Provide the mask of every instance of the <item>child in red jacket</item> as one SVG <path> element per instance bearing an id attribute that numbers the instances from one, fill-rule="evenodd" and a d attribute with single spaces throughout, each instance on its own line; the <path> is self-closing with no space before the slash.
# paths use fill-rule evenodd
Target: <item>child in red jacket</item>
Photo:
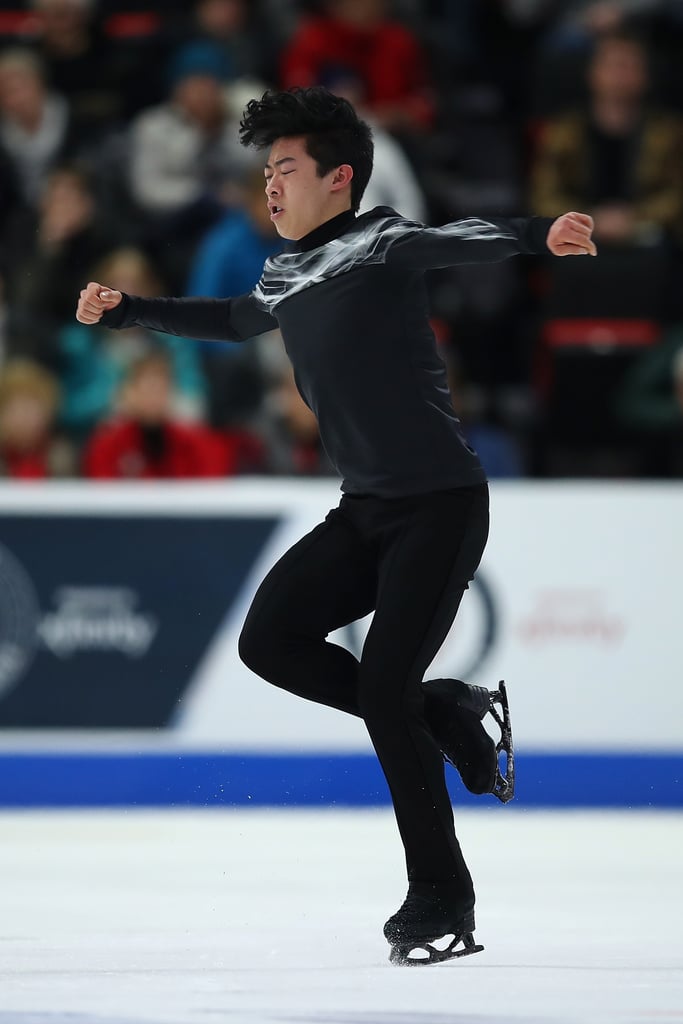
<path id="1" fill-rule="evenodd" d="M 239 432 L 228 435 L 218 435 L 203 425 L 175 421 L 172 413 L 173 383 L 170 365 L 162 353 L 146 355 L 133 365 L 124 384 L 121 396 L 121 416 L 100 426 L 95 432 L 87 448 L 85 459 L 85 475 L 91 478 L 110 479 L 172 479 L 231 476 L 251 467 L 258 457 L 257 444 L 250 436 Z"/>

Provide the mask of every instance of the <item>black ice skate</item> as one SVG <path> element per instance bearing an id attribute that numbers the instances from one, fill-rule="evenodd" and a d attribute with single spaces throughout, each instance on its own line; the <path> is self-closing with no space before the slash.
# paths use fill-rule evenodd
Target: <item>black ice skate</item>
<path id="1" fill-rule="evenodd" d="M 389 959 L 393 964 L 407 966 L 422 966 L 470 955 L 483 950 L 484 946 L 475 944 L 473 933 L 475 927 L 473 901 L 466 905 L 456 898 L 451 884 L 411 882 L 406 899 L 401 907 L 384 925 L 384 934 L 391 947 Z"/>
<path id="2" fill-rule="evenodd" d="M 501 680 L 498 690 L 490 691 L 486 687 L 469 685 L 459 680 L 449 679 L 439 679 L 423 682 L 425 697 L 425 718 L 445 757 L 458 771 L 467 789 L 477 795 L 491 793 L 505 804 L 513 798 L 515 784 L 514 753 L 508 702 L 505 684 Z M 496 743 L 483 726 L 483 719 L 490 713 L 501 731 L 500 740 Z M 501 754 L 505 755 L 504 772 L 501 767 Z M 502 718 L 496 707 L 497 703 L 501 707 Z"/>

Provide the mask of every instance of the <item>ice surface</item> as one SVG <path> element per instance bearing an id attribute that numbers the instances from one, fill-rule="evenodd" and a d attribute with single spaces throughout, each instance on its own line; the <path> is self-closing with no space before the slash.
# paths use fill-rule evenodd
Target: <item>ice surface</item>
<path id="1" fill-rule="evenodd" d="M 0 1024 L 397 1024 L 631 1024 L 683 1020 L 682 862 L 683 814 L 525 812 L 496 806 L 490 810 L 458 813 L 458 830 L 477 885 L 477 938 L 487 949 L 471 958 L 422 969 L 391 967 L 381 927 L 405 896 L 402 857 L 393 819 L 388 811 L 219 811 L 13 812 L 0 815 Z"/>

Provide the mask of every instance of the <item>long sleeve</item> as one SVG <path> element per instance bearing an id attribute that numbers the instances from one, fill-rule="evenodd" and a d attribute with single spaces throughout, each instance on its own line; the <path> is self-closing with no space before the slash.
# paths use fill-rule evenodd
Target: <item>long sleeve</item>
<path id="1" fill-rule="evenodd" d="M 427 227 L 402 221 L 396 222 L 396 239 L 390 243 L 386 257 L 387 265 L 412 267 L 417 271 L 463 264 L 497 262 L 517 254 L 548 254 L 546 239 L 553 220 L 546 218 L 520 218 L 487 220 L 476 218 L 469 218 L 437 227 Z M 393 232 L 389 225 L 385 230 L 385 237 Z"/>
<path id="2" fill-rule="evenodd" d="M 201 340 L 222 340 L 239 342 L 275 329 L 278 325 L 276 319 L 262 309 L 250 293 L 229 299 L 191 298 L 143 298 L 124 294 L 122 302 L 116 308 L 105 313 L 101 321 L 102 325 L 114 329 L 123 329 L 136 325 L 168 334 Z"/>

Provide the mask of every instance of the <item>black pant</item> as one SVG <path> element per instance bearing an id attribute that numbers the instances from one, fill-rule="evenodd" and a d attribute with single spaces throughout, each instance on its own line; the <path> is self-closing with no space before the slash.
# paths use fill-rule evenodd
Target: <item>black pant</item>
<path id="1" fill-rule="evenodd" d="M 488 534 L 488 487 L 481 485 L 393 499 L 344 495 L 339 506 L 277 562 L 257 591 L 240 636 L 240 656 L 262 678 L 293 693 L 363 718 L 389 785 L 411 881 L 456 881 L 464 896 L 472 894 L 472 881 L 455 835 L 452 810 L 445 784 L 443 759 L 424 720 L 422 682 L 425 671 L 449 632 L 464 592 L 478 567 Z M 325 640 L 330 632 L 375 611 L 360 660 L 343 648 Z"/>

